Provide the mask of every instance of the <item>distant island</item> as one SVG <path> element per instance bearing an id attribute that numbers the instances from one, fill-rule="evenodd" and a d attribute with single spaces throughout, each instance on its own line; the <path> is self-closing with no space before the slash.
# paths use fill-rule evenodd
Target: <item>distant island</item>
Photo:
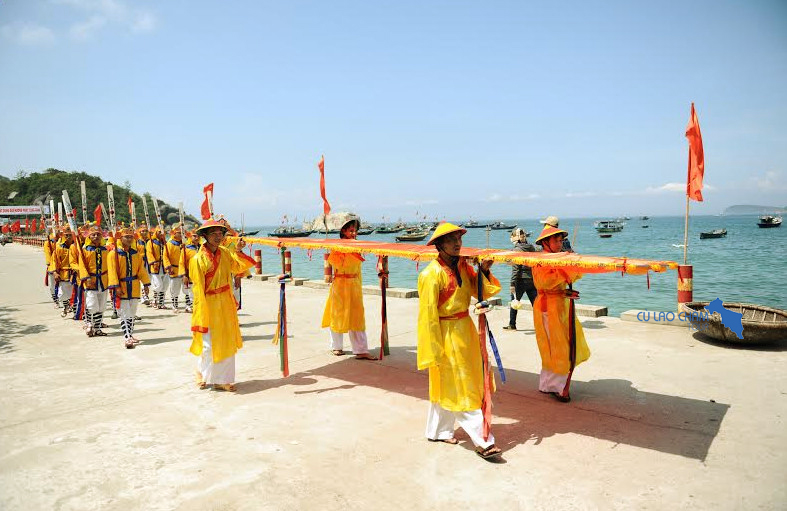
<path id="1" fill-rule="evenodd" d="M 725 209 L 723 213 L 725 215 L 757 215 L 777 213 L 783 213 L 787 212 L 787 206 L 781 207 L 775 206 L 753 205 L 734 205 Z"/>

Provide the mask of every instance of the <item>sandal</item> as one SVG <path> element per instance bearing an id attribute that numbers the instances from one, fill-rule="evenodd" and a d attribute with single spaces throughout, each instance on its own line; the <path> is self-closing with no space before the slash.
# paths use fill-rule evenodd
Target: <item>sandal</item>
<path id="1" fill-rule="evenodd" d="M 97 337 L 105 336 L 109 335 L 101 330 L 96 330 L 93 332 L 93 336 L 99 336 Z"/>
<path id="2" fill-rule="evenodd" d="M 207 386 L 206 382 L 205 382 L 201 373 L 198 369 L 197 371 L 195 371 L 196 382 L 199 389 L 202 390 L 206 388 Z"/>
<path id="3" fill-rule="evenodd" d="M 496 457 L 502 456 L 502 450 L 493 444 L 488 447 L 484 449 L 484 448 L 480 447 L 476 447 L 475 451 L 478 456 L 484 459 L 490 459 Z"/>
<path id="4" fill-rule="evenodd" d="M 450 437 L 452 438 L 444 439 L 436 439 L 428 438 L 429 443 L 430 442 L 439 442 L 446 443 L 451 445 L 455 445 L 458 444 L 458 440 L 454 437 Z"/>
<path id="5" fill-rule="evenodd" d="M 331 353 L 336 356 L 340 356 L 344 355 L 344 354 L 343 350 L 334 349 L 336 350 L 331 350 Z"/>
<path id="6" fill-rule="evenodd" d="M 503 330 L 515 330 L 517 329 L 515 325 L 507 325 L 503 327 Z"/>
<path id="7" fill-rule="evenodd" d="M 131 339 L 127 339 L 125 342 L 125 348 L 128 349 L 133 349 L 135 348 L 135 344 Z"/>
<path id="8" fill-rule="evenodd" d="M 567 403 L 571 401 L 570 395 L 563 396 L 562 394 L 555 392 L 550 392 L 549 394 L 554 397 L 557 401 L 564 403 Z"/>
<path id="9" fill-rule="evenodd" d="M 368 353 L 364 353 L 360 354 L 356 354 L 354 359 L 363 360 L 377 360 L 377 358 Z"/>
<path id="10" fill-rule="evenodd" d="M 234 392 L 237 390 L 235 385 L 233 384 L 214 384 L 214 389 L 229 392 Z"/>

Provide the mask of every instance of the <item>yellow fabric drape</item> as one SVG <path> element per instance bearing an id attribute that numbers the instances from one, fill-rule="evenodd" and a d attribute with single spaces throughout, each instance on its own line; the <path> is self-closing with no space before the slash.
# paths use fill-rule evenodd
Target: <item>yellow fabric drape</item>
<path id="1" fill-rule="evenodd" d="M 581 278 L 582 274 L 576 271 L 536 267 L 533 271 L 533 278 L 535 286 L 539 292 L 533 307 L 533 316 L 537 342 L 542 362 L 542 368 L 557 374 L 568 374 L 570 370 L 570 357 L 568 311 L 568 300 L 564 293 L 568 283 L 573 282 Z M 576 344 L 576 366 L 590 357 L 590 351 L 585 339 L 582 327 L 579 320 L 575 318 Z"/>
<path id="2" fill-rule="evenodd" d="M 463 314 L 468 311 L 471 297 L 477 297 L 477 274 L 463 259 L 459 264 L 462 286 L 458 284 L 435 259 L 419 275 L 418 281 L 419 301 L 417 361 L 418 369 L 429 369 L 429 399 L 447 410 L 456 411 L 471 411 L 481 408 L 484 390 L 482 357 L 477 328 L 470 316 L 453 319 L 441 319 Z M 483 277 L 483 292 L 485 297 L 495 296 L 500 290 L 500 282 L 490 272 L 490 280 Z M 456 284 L 456 290 L 446 299 L 445 294 L 452 282 Z M 444 301 L 439 303 L 442 292 Z"/>
<path id="3" fill-rule="evenodd" d="M 192 341 L 190 352 L 199 357 L 202 353 L 202 334 L 210 330 L 212 345 L 212 356 L 214 364 L 234 355 L 243 345 L 237 315 L 237 306 L 232 291 L 232 274 L 239 274 L 254 265 L 254 260 L 241 252 L 235 252 L 219 246 L 215 256 L 204 245 L 192 258 L 189 265 L 189 275 L 193 287 L 194 301 L 191 321 Z"/>
<path id="4" fill-rule="evenodd" d="M 333 252 L 329 255 L 328 262 L 332 267 L 335 276 L 330 288 L 321 324 L 323 328 L 330 327 L 332 331 L 339 333 L 346 333 L 351 330 L 356 331 L 365 331 L 365 313 L 363 303 L 362 290 L 361 266 L 363 261 L 358 255 Z"/>

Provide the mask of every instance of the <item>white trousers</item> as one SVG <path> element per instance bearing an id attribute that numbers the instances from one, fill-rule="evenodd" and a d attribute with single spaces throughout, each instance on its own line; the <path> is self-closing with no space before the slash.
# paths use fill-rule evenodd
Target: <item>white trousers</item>
<path id="1" fill-rule="evenodd" d="M 369 352 L 366 331 L 351 331 L 348 332 L 353 354 L 368 354 Z M 330 329 L 330 350 L 343 350 L 343 340 L 344 334 L 335 332 Z"/>
<path id="2" fill-rule="evenodd" d="M 97 313 L 103 313 L 106 308 L 108 292 L 106 290 L 102 291 L 92 290 L 86 290 L 84 294 L 85 296 L 85 307 L 87 311 L 94 314 Z"/>
<path id="3" fill-rule="evenodd" d="M 569 375 L 564 375 L 555 373 L 546 369 L 542 369 L 540 374 L 539 383 L 539 390 L 543 392 L 553 392 L 562 393 Z"/>
<path id="4" fill-rule="evenodd" d="M 66 300 L 70 300 L 72 294 L 73 288 L 73 284 L 68 281 L 60 281 L 59 286 L 58 294 L 58 298 L 61 302 Z"/>
<path id="5" fill-rule="evenodd" d="M 48 278 L 48 285 L 50 292 L 51 296 L 56 296 L 55 293 L 55 289 L 56 283 L 52 273 L 50 271 Z"/>
<path id="6" fill-rule="evenodd" d="M 483 439 L 483 414 L 481 409 L 477 409 L 469 412 L 452 412 L 441 407 L 438 403 L 430 402 L 426 427 L 426 438 L 434 440 L 446 440 L 454 437 L 455 423 L 458 422 L 460 427 L 466 432 L 475 446 L 485 449 L 494 444 L 495 440 L 493 435 L 490 430 L 488 441 Z"/>
<path id="7" fill-rule="evenodd" d="M 171 298 L 175 298 L 179 296 L 181 292 L 182 284 L 182 277 L 168 277 L 170 282 L 169 283 L 169 290 Z"/>
<path id="8" fill-rule="evenodd" d="M 203 377 L 203 381 L 208 384 L 231 384 L 235 382 L 235 355 L 229 357 L 217 363 L 213 363 L 212 352 L 212 348 L 210 330 L 206 333 L 202 334 L 203 344 L 203 349 L 201 357 L 197 360 L 197 368 Z"/>
<path id="9" fill-rule="evenodd" d="M 164 292 L 168 290 L 169 284 L 169 276 L 160 273 L 158 274 L 150 274 L 151 283 L 151 287 L 154 292 Z"/>
<path id="10" fill-rule="evenodd" d="M 120 302 L 119 314 L 121 319 L 126 320 L 133 319 L 136 315 L 139 299 L 121 299 Z"/>

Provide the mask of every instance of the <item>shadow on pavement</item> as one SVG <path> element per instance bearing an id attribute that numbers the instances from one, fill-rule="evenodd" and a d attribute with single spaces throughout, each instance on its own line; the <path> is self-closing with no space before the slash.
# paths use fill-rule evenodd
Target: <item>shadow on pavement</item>
<path id="1" fill-rule="evenodd" d="M 49 330 L 45 325 L 25 325 L 12 318 L 12 313 L 16 312 L 20 309 L 5 307 L 0 307 L 0 353 L 7 353 L 14 351 L 13 340 L 30 335 L 36 335 Z"/>
<path id="2" fill-rule="evenodd" d="M 778 341 L 767 343 L 740 343 L 721 341 L 712 338 L 700 332 L 694 332 L 692 335 L 693 338 L 703 343 L 718 347 L 727 349 L 748 350 L 760 351 L 779 352 L 787 351 L 787 338 Z"/>
<path id="3" fill-rule="evenodd" d="M 493 396 L 495 418 L 499 423 L 492 425 L 497 445 L 506 449 L 532 441 L 537 446 L 543 439 L 560 434 L 579 434 L 618 444 L 629 445 L 704 461 L 730 405 L 688 398 L 641 391 L 634 388 L 628 380 L 608 379 L 585 382 L 574 380 L 571 388 L 572 402 L 565 404 L 537 391 L 539 374 L 506 368 L 507 384 L 497 383 L 498 392 Z M 353 359 L 345 359 L 298 375 L 302 380 L 306 374 L 349 382 L 355 386 L 369 386 L 426 400 L 428 395 L 426 371 L 416 372 L 414 347 L 394 347 L 382 363 L 359 362 Z M 581 376 L 581 365 L 574 376 Z M 347 389 L 346 384 L 335 389 Z"/>

